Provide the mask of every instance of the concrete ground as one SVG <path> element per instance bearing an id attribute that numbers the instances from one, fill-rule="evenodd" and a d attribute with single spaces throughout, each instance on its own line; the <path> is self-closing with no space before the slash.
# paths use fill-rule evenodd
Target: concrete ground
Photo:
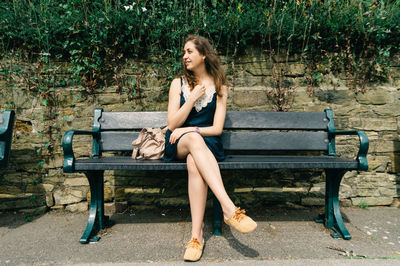
<path id="1" fill-rule="evenodd" d="M 313 220 L 322 209 L 310 209 L 292 210 L 280 208 L 249 209 L 248 214 L 258 222 L 258 227 L 252 234 L 242 235 L 224 225 L 223 236 L 217 237 L 212 235 L 211 226 L 211 212 L 207 210 L 204 230 L 205 234 L 206 244 L 203 256 L 199 264 L 206 265 L 400 265 L 400 209 L 391 207 L 367 208 L 342 208 L 347 228 L 352 236 L 352 240 L 332 239 L 329 232 L 322 224 L 317 224 Z M 102 232 L 100 242 L 93 244 L 80 245 L 79 240 L 86 225 L 87 213 L 73 213 L 54 211 L 35 217 L 28 223 L 24 215 L 7 213 L 0 214 L 0 265 L 111 265 L 166 265 L 188 265 L 182 261 L 186 241 L 190 240 L 191 225 L 189 213 L 185 210 L 164 209 L 144 212 L 129 211 L 123 214 L 114 214 L 111 218 L 116 224 Z"/>

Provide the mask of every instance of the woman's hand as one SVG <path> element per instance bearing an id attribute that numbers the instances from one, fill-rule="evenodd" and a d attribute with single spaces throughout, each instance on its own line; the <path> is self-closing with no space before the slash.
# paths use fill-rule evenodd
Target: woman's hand
<path id="1" fill-rule="evenodd" d="M 196 85 L 192 91 L 191 90 L 190 96 L 193 100 L 195 102 L 204 95 L 206 91 L 206 87 L 202 85 Z"/>
<path id="2" fill-rule="evenodd" d="M 174 130 L 170 136 L 169 142 L 172 144 L 173 144 L 184 134 L 188 132 L 194 131 L 194 128 L 190 127 L 186 127 L 182 128 L 178 128 Z"/>

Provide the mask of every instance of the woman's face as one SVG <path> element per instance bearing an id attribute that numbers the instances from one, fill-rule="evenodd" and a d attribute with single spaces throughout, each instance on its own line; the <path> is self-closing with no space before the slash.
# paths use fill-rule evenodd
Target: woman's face
<path id="1" fill-rule="evenodd" d="M 200 54 L 198 50 L 196 49 L 195 45 L 192 41 L 188 41 L 185 45 L 183 50 L 183 61 L 186 69 L 192 71 L 196 70 L 196 69 L 204 63 L 205 56 Z"/>

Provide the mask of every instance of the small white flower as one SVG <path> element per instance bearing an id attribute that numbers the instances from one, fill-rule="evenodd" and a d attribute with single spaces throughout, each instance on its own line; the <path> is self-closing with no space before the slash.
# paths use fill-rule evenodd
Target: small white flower
<path id="1" fill-rule="evenodd" d="M 144 7 L 142 7 L 142 11 L 145 12 L 148 10 Z"/>
<path id="2" fill-rule="evenodd" d="M 131 10 L 133 9 L 133 5 L 128 5 L 130 6 L 124 6 L 124 7 L 126 11 Z"/>

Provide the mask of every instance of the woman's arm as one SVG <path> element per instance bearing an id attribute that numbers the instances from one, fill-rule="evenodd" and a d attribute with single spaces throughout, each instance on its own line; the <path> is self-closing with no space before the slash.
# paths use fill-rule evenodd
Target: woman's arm
<path id="1" fill-rule="evenodd" d="M 210 127 L 203 127 L 199 128 L 200 130 L 200 134 L 203 136 L 218 136 L 222 134 L 223 128 L 225 121 L 227 103 L 228 93 L 228 89 L 225 85 L 221 87 L 221 91 L 220 92 L 221 96 L 217 95 L 216 111 L 215 112 L 214 116 L 213 125 Z"/>
<path id="2" fill-rule="evenodd" d="M 198 99 L 204 95 L 205 91 L 205 87 L 198 85 L 193 89 L 188 98 L 182 106 L 180 106 L 181 88 L 180 82 L 181 82 L 179 78 L 174 79 L 171 85 L 169 93 L 168 116 L 168 126 L 169 130 L 173 131 L 178 128 L 182 126 L 186 120 L 196 101 Z"/>

